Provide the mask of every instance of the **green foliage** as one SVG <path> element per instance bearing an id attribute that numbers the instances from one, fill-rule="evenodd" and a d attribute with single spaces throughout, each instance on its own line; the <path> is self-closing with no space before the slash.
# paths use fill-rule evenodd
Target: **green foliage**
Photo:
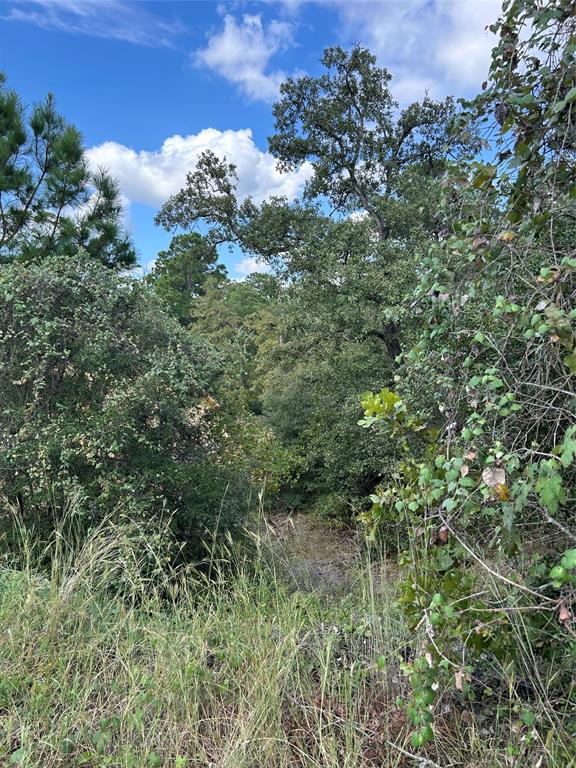
<path id="1" fill-rule="evenodd" d="M 73 258 L 80 248 L 95 259 L 111 267 L 129 267 L 136 262 L 135 252 L 120 224 L 121 204 L 118 185 L 104 172 L 89 172 L 79 132 L 57 112 L 53 96 L 49 95 L 43 102 L 34 106 L 28 113 L 15 92 L 5 87 L 5 77 L 0 74 L 0 262 L 29 261 L 56 253 Z"/>
<path id="2" fill-rule="evenodd" d="M 448 148 L 456 154 L 468 147 L 470 136 L 450 132 L 454 109 L 452 99 L 437 103 L 427 97 L 420 103 L 414 103 L 395 115 L 398 106 L 390 92 L 391 77 L 387 70 L 376 66 L 376 56 L 357 45 L 349 53 L 338 47 L 326 49 L 321 60 L 325 71 L 318 77 L 303 76 L 290 78 L 280 86 L 280 99 L 273 108 L 276 132 L 269 140 L 271 152 L 278 158 L 283 169 L 294 169 L 306 161 L 311 162 L 314 173 L 305 192 L 307 198 L 327 197 L 336 210 L 347 211 L 364 210 L 371 220 L 381 240 L 406 235 L 406 203 L 421 203 L 420 219 L 425 228 L 430 225 L 429 210 L 413 177 L 418 174 L 434 178 L 444 169 Z"/>
<path id="3" fill-rule="evenodd" d="M 206 280 L 205 292 L 195 303 L 196 318 L 193 327 L 195 332 L 206 338 L 224 355 L 224 369 L 222 379 L 222 390 L 232 391 L 254 412 L 260 412 L 259 397 L 261 391 L 260 374 L 258 359 L 261 351 L 275 341 L 276 320 L 274 314 L 274 308 L 280 288 L 278 283 L 271 275 L 252 274 L 243 281 Z"/>
<path id="4" fill-rule="evenodd" d="M 153 286 L 156 293 L 165 303 L 169 310 L 183 325 L 188 327 L 195 318 L 195 307 L 197 298 L 205 293 L 207 281 L 216 285 L 226 277 L 226 268 L 221 264 L 217 264 L 218 255 L 215 249 L 197 232 L 183 235 L 176 235 L 172 240 L 168 250 L 159 253 L 151 273 L 146 276 L 146 282 Z"/>
<path id="5" fill-rule="evenodd" d="M 219 439 L 225 461 L 244 473 L 259 490 L 265 488 L 264 500 L 266 504 L 271 504 L 282 484 L 288 482 L 300 465 L 299 457 L 289 446 L 281 443 L 262 414 L 262 358 L 269 346 L 275 343 L 276 322 L 274 314 L 276 302 L 280 288 L 276 279 L 268 275 L 253 274 L 241 282 L 224 280 L 210 276 L 205 283 L 205 291 L 193 302 L 195 317 L 192 327 L 194 334 L 205 339 L 217 348 L 221 357 L 221 366 L 213 392 L 218 408 Z"/>
<path id="6" fill-rule="evenodd" d="M 337 493 L 331 493 L 323 496 L 319 496 L 310 509 L 311 516 L 323 524 L 330 527 L 338 529 L 350 524 L 352 511 L 345 498 Z"/>
<path id="7" fill-rule="evenodd" d="M 289 483 L 300 467 L 301 460 L 295 451 L 281 442 L 264 419 L 250 411 L 232 395 L 223 391 L 219 406 L 221 410 L 218 420 L 218 438 L 224 463 L 230 466 L 233 471 L 246 477 L 262 498 L 262 502 L 267 508 L 275 504 L 278 493 L 283 485 Z"/>
<path id="8" fill-rule="evenodd" d="M 450 218 L 456 204 L 461 208 L 443 242 L 430 244 L 409 304 L 422 318 L 422 330 L 411 351 L 404 354 L 398 378 L 398 398 L 389 392 L 364 398 L 365 425 L 378 424 L 405 452 L 405 409 L 418 409 L 421 421 L 435 428 L 436 440 L 425 448 L 426 429 L 411 436 L 420 442 L 400 479 L 376 491 L 371 523 L 393 510 L 401 514 L 411 535 L 405 562 L 409 570 L 400 601 L 415 625 L 425 625 L 427 640 L 422 656 L 406 669 L 415 690 L 409 714 L 418 728 L 430 718 L 432 705 L 421 699 L 423 686 L 454 689 L 474 698 L 486 669 L 493 666 L 514 671 L 519 706 L 531 696 L 550 702 L 568 732 L 575 717 L 574 700 L 564 696 L 575 654 L 573 620 L 576 603 L 572 570 L 573 516 L 575 391 L 571 358 L 576 342 L 571 190 L 574 186 L 574 125 L 570 107 L 575 73 L 572 3 L 557 0 L 544 10 L 536 3 L 518 1 L 505 4 L 503 18 L 491 28 L 499 34 L 485 91 L 469 105 L 462 119 L 486 126 L 487 135 L 498 125 L 493 145 L 485 142 L 494 159 L 452 166 L 444 181 L 442 203 Z M 413 742 L 418 747 L 432 735 L 417 730 Z M 542 676 L 536 681 L 531 670 L 537 663 Z"/>
<path id="9" fill-rule="evenodd" d="M 166 229 L 204 227 L 208 243 L 234 245 L 269 265 L 279 277 L 275 298 L 240 324 L 234 317 L 233 302 L 249 289 L 229 286 L 211 289 L 198 301 L 198 328 L 219 324 L 238 382 L 251 410 L 262 414 L 284 446 L 299 456 L 296 484 L 290 494 L 293 502 L 301 504 L 336 493 L 355 503 L 391 468 L 381 457 L 394 449 L 385 438 L 369 446 L 354 417 L 357 392 L 392 382 L 399 352 L 413 342 L 414 317 L 403 301 L 428 240 L 446 225 L 436 214 L 435 195 L 439 193 L 449 151 L 455 158 L 475 147 L 473 131 L 453 133 L 452 127 L 456 112 L 452 100 L 437 102 L 427 99 L 397 112 L 387 71 L 376 66 L 375 56 L 360 46 L 347 53 L 339 48 L 327 49 L 322 60 L 324 71 L 319 77 L 291 77 L 282 87 L 280 101 L 274 106 L 275 133 L 268 141 L 282 168 L 295 168 L 309 162 L 314 172 L 301 199 L 291 203 L 276 197 L 257 205 L 251 198 L 238 199 L 236 167 L 208 152 L 202 155 L 183 189 L 167 201 L 156 218 Z M 327 198 L 334 211 L 326 213 Z"/>
<path id="10" fill-rule="evenodd" d="M 23 519 L 44 535 L 57 524 L 72 497 L 82 511 L 84 529 L 95 524 L 114 509 L 120 517 L 155 524 L 170 516 L 177 539 L 185 545 L 187 555 L 198 554 L 205 529 L 236 527 L 244 520 L 248 490 L 241 476 L 220 459 L 213 405 L 206 394 L 218 374 L 219 358 L 210 346 L 192 337 L 163 312 L 140 281 L 118 276 L 81 252 L 73 260 L 61 256 L 45 258 L 41 263 L 24 265 L 17 262 L 0 270 L 0 389 L 2 396 L 0 431 L 0 492 L 19 507 Z"/>
<path id="11" fill-rule="evenodd" d="M 573 675 L 576 560 L 573 525 L 575 472 L 576 266 L 574 251 L 576 48 L 572 2 L 513 0 L 491 29 L 498 37 L 484 91 L 458 111 L 452 100 L 415 103 L 400 111 L 390 92 L 391 76 L 364 47 L 326 49 L 320 76 L 296 75 L 282 85 L 269 146 L 281 169 L 312 168 L 301 200 L 240 198 L 235 166 L 207 151 L 156 217 L 167 230 L 181 229 L 145 281 L 126 280 L 102 266 L 130 265 L 134 253 L 120 234 L 117 188 L 107 177 L 88 174 L 79 134 L 56 113 L 51 97 L 27 116 L 14 93 L 0 90 L 0 257 L 9 264 L 0 274 L 0 489 L 23 522 L 45 537 L 60 525 L 72 498 L 85 533 L 112 513 L 127 527 L 140 523 L 154 542 L 164 519 L 187 556 L 198 556 L 206 529 L 237 529 L 245 519 L 248 497 L 258 486 L 333 523 L 357 512 L 371 540 L 385 539 L 403 551 L 399 604 L 421 643 L 403 669 L 413 693 L 406 707 L 415 750 L 441 737 L 442 698 L 482 700 L 502 717 L 503 701 L 515 717 L 505 757 L 528 763 L 533 744 L 557 742 L 562 761 L 576 727 Z M 267 266 L 273 273 L 230 282 L 216 256 L 220 245 L 238 248 Z M 112 749 L 118 722 L 107 714 L 90 736 L 87 761 Z M 219 642 L 215 658 L 240 671 L 250 662 L 250 648 Z M 155 743 L 125 764 L 161 765 L 164 753 Z M 151 691 L 145 690 L 127 726 L 142 729 Z M 211 680 L 212 673 L 195 659 L 189 678 Z M 10 754 L 17 763 L 28 761 L 28 745 Z M 209 691 L 235 684 L 220 678 Z M 381 653 L 375 668 L 385 670 L 387 657 Z M 366 679 L 363 668 L 346 685 Z"/>

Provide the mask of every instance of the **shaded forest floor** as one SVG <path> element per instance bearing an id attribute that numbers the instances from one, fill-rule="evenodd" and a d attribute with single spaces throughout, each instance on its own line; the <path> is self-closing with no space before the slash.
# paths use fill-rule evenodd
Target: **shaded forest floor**
<path id="1" fill-rule="evenodd" d="M 352 589 L 357 578 L 357 569 L 360 563 L 362 549 L 360 540 L 355 532 L 350 529 L 334 530 L 304 514 L 278 514 L 267 517 L 264 533 L 287 578 L 300 590 L 336 595 L 342 594 Z"/>

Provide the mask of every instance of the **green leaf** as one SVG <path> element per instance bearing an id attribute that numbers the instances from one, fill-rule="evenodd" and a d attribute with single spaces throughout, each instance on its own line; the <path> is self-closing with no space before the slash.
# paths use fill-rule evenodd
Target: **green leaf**
<path id="1" fill-rule="evenodd" d="M 514 524 L 515 512 L 513 504 L 505 504 L 503 507 L 503 523 L 507 531 L 511 532 Z"/>
<path id="2" fill-rule="evenodd" d="M 568 468 L 573 463 L 576 456 L 576 426 L 571 426 L 567 431 L 561 444 L 554 449 L 554 453 L 558 455 L 561 463 L 563 467 Z"/>
<path id="3" fill-rule="evenodd" d="M 540 463 L 540 469 L 539 476 L 535 486 L 536 492 L 540 501 L 550 514 L 554 514 L 558 511 L 559 504 L 564 502 L 566 497 L 562 482 L 562 478 L 556 468 L 558 463 L 555 459 L 551 459 Z"/>
<path id="4" fill-rule="evenodd" d="M 446 548 L 442 548 L 437 550 L 435 558 L 436 563 L 436 567 L 441 571 L 449 569 L 453 564 L 454 560 Z"/>
<path id="5" fill-rule="evenodd" d="M 26 749 L 23 747 L 21 747 L 10 755 L 9 762 L 12 765 L 24 765 L 28 757 Z"/>
<path id="6" fill-rule="evenodd" d="M 576 374 L 576 353 L 573 352 L 563 358 L 563 363 L 567 366 L 571 373 Z"/>
<path id="7" fill-rule="evenodd" d="M 529 728 L 533 728 L 536 718 L 535 714 L 529 710 L 524 710 L 521 714 L 521 721 Z"/>
<path id="8" fill-rule="evenodd" d="M 472 186 L 475 188 L 479 188 L 491 182 L 496 175 L 497 170 L 496 166 L 491 165 L 487 165 L 479 170 L 476 174 L 472 182 Z"/>
<path id="9" fill-rule="evenodd" d="M 564 568 L 569 570 L 576 569 L 576 547 L 565 552 L 561 560 L 561 566 Z"/>
<path id="10" fill-rule="evenodd" d="M 567 574 L 566 568 L 561 565 L 557 565 L 550 570 L 549 577 L 555 581 L 559 582 L 563 582 L 566 578 Z"/>

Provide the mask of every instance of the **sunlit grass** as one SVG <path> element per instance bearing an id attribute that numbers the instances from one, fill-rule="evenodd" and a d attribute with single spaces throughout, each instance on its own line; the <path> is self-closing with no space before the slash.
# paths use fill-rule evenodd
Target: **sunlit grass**
<path id="1" fill-rule="evenodd" d="M 410 755 L 408 723 L 396 699 L 407 692 L 399 664 L 412 640 L 394 604 L 394 586 L 384 570 L 362 564 L 353 592 L 337 599 L 292 590 L 261 542 L 247 560 L 222 547 L 212 556 L 210 581 L 197 572 L 164 570 L 150 544 L 137 532 L 104 525 L 76 552 L 57 535 L 52 545 L 52 572 L 46 576 L 32 566 L 39 554 L 26 547 L 20 567 L 5 567 L 0 574 L 0 764 L 44 768 L 76 766 L 138 768 L 149 766 L 236 768 L 284 767 L 349 768 L 368 766 L 442 765 L 511 766 L 500 746 L 488 743 L 470 722 L 454 714 L 426 756 Z"/>

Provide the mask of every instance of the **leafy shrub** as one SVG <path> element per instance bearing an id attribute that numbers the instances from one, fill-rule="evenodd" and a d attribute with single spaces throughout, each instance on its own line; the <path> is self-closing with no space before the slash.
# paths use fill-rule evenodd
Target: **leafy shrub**
<path id="1" fill-rule="evenodd" d="M 50 257 L 28 267 L 15 263 L 0 270 L 0 492 L 17 505 L 28 526 L 33 522 L 39 533 L 55 527 L 72 495 L 82 512 L 84 528 L 92 526 L 115 509 L 118 516 L 152 524 L 171 515 L 176 538 L 185 543 L 188 555 L 198 554 L 204 528 L 212 529 L 217 519 L 221 528 L 238 527 L 246 513 L 247 483 L 220 460 L 213 404 L 206 394 L 218 370 L 219 358 L 209 345 L 196 339 L 163 312 L 141 282 L 117 274 L 79 253 L 77 258 Z"/>
<path id="2" fill-rule="evenodd" d="M 471 103 L 463 120 L 484 123 L 494 160 L 455 166 L 445 179 L 444 207 L 460 206 L 460 218 L 442 240 L 432 246 L 420 269 L 413 302 L 423 321 L 422 332 L 397 377 L 398 392 L 364 398 L 365 423 L 378 422 L 396 442 L 408 468 L 399 484 L 378 489 L 372 513 L 374 523 L 400 513 L 412 534 L 404 561 L 409 568 L 401 601 L 414 626 L 425 626 L 427 638 L 419 658 L 405 667 L 415 694 L 407 711 L 416 727 L 412 743 L 418 747 L 430 739 L 439 695 L 448 688 L 474 697 L 482 688 L 486 697 L 499 685 L 513 690 L 526 727 L 555 732 L 560 744 L 567 745 L 576 726 L 576 702 L 571 678 L 575 660 L 574 519 L 575 394 L 574 379 L 576 262 L 573 241 L 575 67 L 576 42 L 572 2 L 556 0 L 546 6 L 520 0 L 505 4 L 503 17 L 492 28 L 499 36 L 484 93 Z M 510 744 L 510 756 L 519 759 L 535 731 L 528 732 L 521 743 Z M 408 455 L 401 448 L 416 437 L 420 448 Z M 410 405 L 424 411 L 423 418 L 409 417 Z M 486 669 L 492 670 L 496 684 L 486 682 Z M 424 425 L 432 427 L 426 446 Z"/>
<path id="3" fill-rule="evenodd" d="M 331 527 L 340 528 L 350 523 L 352 515 L 352 510 L 346 499 L 337 493 L 333 493 L 319 497 L 311 508 L 311 513 L 315 518 Z"/>

